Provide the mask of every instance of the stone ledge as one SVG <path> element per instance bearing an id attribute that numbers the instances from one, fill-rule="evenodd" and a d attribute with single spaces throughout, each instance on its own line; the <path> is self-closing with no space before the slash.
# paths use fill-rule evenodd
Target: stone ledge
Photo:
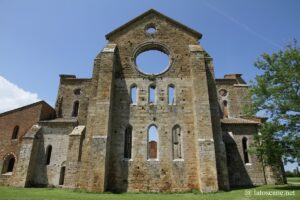
<path id="1" fill-rule="evenodd" d="M 109 53 L 113 53 L 114 52 L 117 45 L 115 44 L 108 44 L 107 46 L 103 48 L 102 52 Z"/>
<path id="2" fill-rule="evenodd" d="M 189 48 L 190 52 L 203 52 L 204 51 L 200 45 L 189 45 Z"/>
<path id="3" fill-rule="evenodd" d="M 213 142 L 215 141 L 211 138 L 212 139 L 204 139 L 200 138 L 199 140 L 198 138 L 198 142 Z"/>
<path id="4" fill-rule="evenodd" d="M 37 125 L 33 125 L 27 132 L 23 137 L 23 139 L 34 139 L 36 134 L 38 133 L 41 128 L 41 126 Z"/>
<path id="5" fill-rule="evenodd" d="M 81 125 L 78 126 L 77 125 L 69 135 L 70 136 L 81 136 L 82 134 L 85 130 L 85 126 Z"/>

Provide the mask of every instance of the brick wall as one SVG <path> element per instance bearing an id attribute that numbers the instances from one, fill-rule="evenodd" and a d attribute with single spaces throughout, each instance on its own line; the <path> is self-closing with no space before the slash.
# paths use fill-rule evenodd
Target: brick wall
<path id="1" fill-rule="evenodd" d="M 2 167 L 4 157 L 9 154 L 12 154 L 16 156 L 16 161 L 14 166 L 14 170 L 12 175 L 14 175 L 15 168 L 18 166 L 18 157 L 22 140 L 22 138 L 30 128 L 40 120 L 43 119 L 50 119 L 54 117 L 55 113 L 54 109 L 44 102 L 42 101 L 33 104 L 0 114 L 0 153 L 1 165 L 0 167 L 2 171 L 3 165 Z M 19 126 L 19 130 L 17 139 L 12 139 L 13 130 L 17 126 Z"/>

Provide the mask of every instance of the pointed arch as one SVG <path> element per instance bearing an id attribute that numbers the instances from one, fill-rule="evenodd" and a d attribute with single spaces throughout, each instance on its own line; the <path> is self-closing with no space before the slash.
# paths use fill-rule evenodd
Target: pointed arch
<path id="1" fill-rule="evenodd" d="M 148 127 L 148 143 L 148 159 L 157 159 L 158 157 L 158 135 L 157 126 L 153 124 Z"/>
<path id="2" fill-rule="evenodd" d="M 130 87 L 130 94 L 131 104 L 136 105 L 137 103 L 137 95 L 138 97 L 137 92 L 137 86 L 134 82 Z"/>
<path id="3" fill-rule="evenodd" d="M 149 104 L 156 104 L 156 88 L 155 84 L 151 84 L 149 87 L 149 91 L 148 92 L 149 96 L 148 99 Z"/>
<path id="4" fill-rule="evenodd" d="M 132 144 L 132 126 L 130 125 L 128 125 L 125 130 L 124 146 L 124 158 L 130 159 L 131 158 Z"/>
<path id="5" fill-rule="evenodd" d="M 175 125 L 172 129 L 172 145 L 173 149 L 172 147 L 173 153 L 173 159 L 182 159 L 182 140 L 181 127 L 179 125 Z"/>
<path id="6" fill-rule="evenodd" d="M 173 84 L 169 84 L 168 87 L 168 104 L 170 105 L 174 105 L 175 103 L 175 86 Z"/>

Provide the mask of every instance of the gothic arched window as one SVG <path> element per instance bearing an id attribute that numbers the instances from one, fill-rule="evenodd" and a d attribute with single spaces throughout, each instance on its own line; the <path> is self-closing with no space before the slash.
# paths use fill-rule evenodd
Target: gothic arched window
<path id="1" fill-rule="evenodd" d="M 130 88 L 130 92 L 131 104 L 137 104 L 137 87 L 134 83 Z"/>
<path id="2" fill-rule="evenodd" d="M 157 127 L 155 125 L 151 125 L 150 127 L 149 125 L 148 132 L 148 159 L 157 159 L 158 151 L 158 136 Z"/>
<path id="3" fill-rule="evenodd" d="M 155 104 L 156 102 L 156 93 L 155 95 L 156 91 L 156 86 L 152 84 L 152 85 L 149 86 L 149 103 L 151 104 Z"/>
<path id="4" fill-rule="evenodd" d="M 18 137 L 19 130 L 19 126 L 15 126 L 12 134 L 12 138 L 10 139 L 17 139 Z"/>
<path id="5" fill-rule="evenodd" d="M 171 83 L 168 87 L 168 104 L 171 105 L 175 104 L 175 86 L 172 84 Z"/>
<path id="6" fill-rule="evenodd" d="M 73 117 L 77 117 L 78 116 L 79 106 L 79 101 L 75 101 L 73 104 L 72 118 Z"/>
<path id="7" fill-rule="evenodd" d="M 248 139 L 245 137 L 243 137 L 242 142 L 243 151 L 244 157 L 244 162 L 246 163 L 250 163 L 249 159 L 248 150 Z"/>

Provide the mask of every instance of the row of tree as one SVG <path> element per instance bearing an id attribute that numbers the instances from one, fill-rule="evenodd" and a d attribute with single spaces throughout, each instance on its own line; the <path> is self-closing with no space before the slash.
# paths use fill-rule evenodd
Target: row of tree
<path id="1" fill-rule="evenodd" d="M 286 171 L 285 173 L 286 177 L 300 177 L 300 175 L 299 168 L 297 168 L 292 171 Z"/>

